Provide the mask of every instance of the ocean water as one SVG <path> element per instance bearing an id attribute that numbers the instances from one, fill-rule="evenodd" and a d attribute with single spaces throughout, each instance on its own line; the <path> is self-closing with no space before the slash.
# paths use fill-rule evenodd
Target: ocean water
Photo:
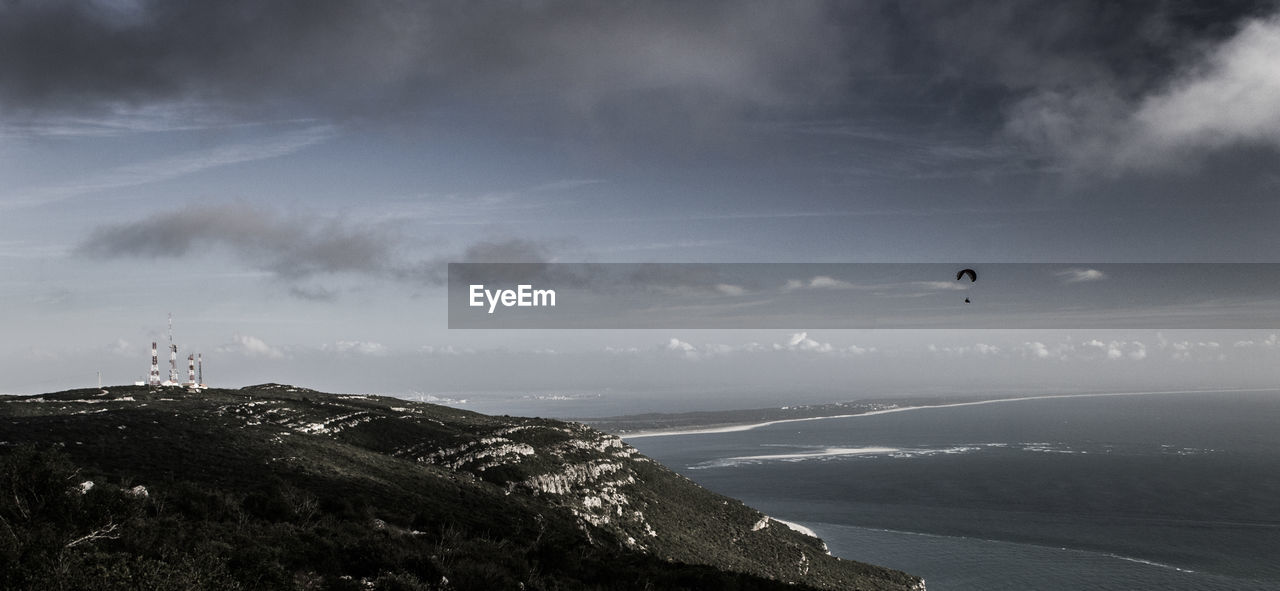
<path id="1" fill-rule="evenodd" d="M 931 591 L 1041 589 L 1280 590 L 1280 391 L 1153 394 L 1025 400 L 773 425 L 740 432 L 636 438 L 628 443 L 712 490 L 736 497 L 776 517 L 807 525 L 824 538 L 835 555 L 901 569 L 925 577 Z"/>

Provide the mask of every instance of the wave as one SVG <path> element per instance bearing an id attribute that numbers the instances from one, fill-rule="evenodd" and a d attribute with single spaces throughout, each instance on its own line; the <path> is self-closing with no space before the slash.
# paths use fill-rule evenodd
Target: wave
<path id="1" fill-rule="evenodd" d="M 1173 570 L 1185 573 L 1195 573 L 1195 570 L 1183 568 L 1167 564 L 1149 560 L 1131 557 L 1121 555 L 1112 553 L 1106 553 L 1107 556 L 1121 560 L 1159 567 Z"/>
<path id="2" fill-rule="evenodd" d="M 985 447 L 1003 447 L 1005 444 L 980 444 L 933 448 L 905 448 L 881 446 L 853 447 L 826 447 L 808 451 L 788 453 L 753 455 L 719 458 L 686 467 L 691 470 L 732 467 L 778 461 L 793 462 L 828 459 L 855 456 L 883 456 L 897 458 L 907 458 L 941 454 L 957 454 L 973 452 Z"/>
<path id="3" fill-rule="evenodd" d="M 1105 455 L 1115 453 L 1135 454 L 1152 453 L 1159 455 L 1197 455 L 1214 452 L 1208 449 L 1161 445 L 1154 450 L 1119 449 L 1111 445 L 1092 446 L 1088 449 L 1059 442 L 1035 442 L 1001 443 L 972 443 L 958 444 L 942 447 L 895 447 L 874 445 L 859 447 L 809 447 L 795 452 L 734 456 L 714 459 L 687 466 L 691 470 L 714 468 L 727 468 L 771 462 L 794 462 L 836 459 L 846 457 L 861 457 L 880 456 L 894 458 L 913 458 L 937 455 L 965 454 L 987 450 L 998 450 L 1070 455 L 1077 454 L 1094 454 Z M 761 444 L 760 447 L 778 447 L 794 449 L 798 446 L 786 444 Z"/>

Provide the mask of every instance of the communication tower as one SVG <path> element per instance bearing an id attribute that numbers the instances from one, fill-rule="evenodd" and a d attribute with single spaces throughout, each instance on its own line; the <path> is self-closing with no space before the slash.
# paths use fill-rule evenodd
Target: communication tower
<path id="1" fill-rule="evenodd" d="M 173 342 L 173 327 L 172 314 L 170 313 L 168 318 L 169 328 L 169 343 L 170 359 L 169 382 L 173 384 L 178 384 L 177 354 L 177 346 Z"/>
<path id="2" fill-rule="evenodd" d="M 157 343 L 153 340 L 151 348 L 151 366 L 148 381 L 148 385 L 153 386 L 160 386 L 160 381 L 158 364 Z"/>

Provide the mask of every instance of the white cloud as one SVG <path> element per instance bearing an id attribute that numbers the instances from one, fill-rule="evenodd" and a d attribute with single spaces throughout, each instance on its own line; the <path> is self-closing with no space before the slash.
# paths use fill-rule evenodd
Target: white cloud
<path id="1" fill-rule="evenodd" d="M 1159 344 L 1160 349 L 1170 351 L 1170 357 L 1175 360 L 1204 359 L 1220 359 L 1225 357 L 1221 352 L 1222 344 L 1216 341 L 1170 341 L 1161 337 Z M 1233 345 L 1238 347 L 1250 345 L 1242 345 L 1240 340 Z"/>
<path id="2" fill-rule="evenodd" d="M 475 349 L 465 348 L 457 348 L 452 345 L 438 346 L 428 345 L 424 345 L 418 348 L 421 353 L 434 356 L 472 354 L 476 353 Z"/>
<path id="3" fill-rule="evenodd" d="M 954 282 L 946 281 L 919 281 L 911 283 L 920 287 L 935 290 L 949 290 L 951 291 L 968 289 L 971 284 L 958 281 Z"/>
<path id="4" fill-rule="evenodd" d="M 1238 348 L 1255 347 L 1253 346 L 1264 347 L 1274 347 L 1278 344 L 1280 344 L 1280 337 L 1276 333 L 1272 333 L 1266 338 L 1259 341 L 1256 341 L 1252 339 L 1236 341 L 1233 346 Z"/>
<path id="5" fill-rule="evenodd" d="M 928 344 L 925 349 L 931 354 L 948 357 L 1042 360 L 1058 362 L 1140 361 L 1148 358 L 1150 351 L 1146 344 L 1138 340 L 1100 340 L 1095 338 L 1082 341 L 1064 340 L 1056 342 L 1028 341 L 1018 344 L 998 345 L 978 342 L 970 344 Z M 1218 344 L 1211 341 L 1200 344 L 1208 349 Z"/>
<path id="6" fill-rule="evenodd" d="M 1132 101 L 1125 99 L 1119 89 L 1098 86 L 1065 92 L 1049 91 L 1032 96 L 1015 106 L 1008 127 L 1013 134 L 1044 146 L 1073 168 L 1114 172 L 1129 170 L 1167 170 L 1184 164 L 1212 151 L 1241 144 L 1280 148 L 1280 68 L 1276 68 L 1276 56 L 1280 54 L 1280 17 L 1248 20 L 1235 35 L 1186 65 L 1181 74 L 1159 89 Z"/>
<path id="7" fill-rule="evenodd" d="M 365 355 L 373 355 L 377 356 L 384 355 L 388 353 L 387 347 L 380 343 L 368 341 L 352 341 L 340 340 L 331 345 L 326 344 L 321 346 L 321 350 L 342 353 L 355 353 Z"/>
<path id="8" fill-rule="evenodd" d="M 675 338 L 670 338 L 664 350 L 675 353 L 687 359 L 697 359 L 700 355 L 697 347 L 688 342 Z"/>
<path id="9" fill-rule="evenodd" d="M 1106 279 L 1107 275 L 1101 271 L 1094 269 L 1083 269 L 1075 268 L 1056 273 L 1064 282 L 1068 283 L 1091 282 Z"/>
<path id="10" fill-rule="evenodd" d="M 745 294 L 746 290 L 740 286 L 729 284 L 716 284 L 716 290 L 722 294 L 733 297 L 741 296 Z"/>
<path id="11" fill-rule="evenodd" d="M 850 282 L 833 278 L 833 277 L 823 275 L 814 277 L 806 281 L 792 279 L 787 281 L 782 288 L 786 291 L 793 291 L 801 289 L 853 289 L 858 286 Z"/>
<path id="12" fill-rule="evenodd" d="M 1095 339 L 1083 343 L 1084 346 L 1104 355 L 1106 359 L 1117 360 L 1128 358 L 1134 360 L 1141 360 L 1146 358 L 1147 352 L 1145 344 L 1139 341 L 1120 341 L 1116 340 L 1105 342 Z"/>
<path id="13" fill-rule="evenodd" d="M 833 354 L 845 356 L 851 355 L 858 356 L 877 352 L 878 348 L 860 346 L 855 344 L 843 347 L 837 346 L 828 342 L 822 342 L 810 337 L 807 332 L 798 332 L 789 336 L 786 343 L 776 343 L 771 346 L 773 351 L 791 351 L 822 354 Z M 754 343 L 750 343 L 755 348 L 745 348 L 740 350 L 755 351 L 768 350 Z"/>
<path id="14" fill-rule="evenodd" d="M 231 343 L 218 347 L 217 351 L 221 353 L 236 353 L 248 356 L 278 359 L 285 356 L 281 349 L 271 346 L 259 338 L 249 335 L 236 334 L 233 338 Z"/>
<path id="15" fill-rule="evenodd" d="M 789 338 L 786 344 L 775 344 L 773 349 L 778 350 L 803 351 L 825 353 L 833 352 L 836 349 L 829 343 L 822 343 L 810 338 L 806 332 L 793 333 Z"/>
<path id="16" fill-rule="evenodd" d="M 1028 352 L 1032 356 L 1039 359 L 1048 359 L 1054 355 L 1044 343 L 1036 341 L 1037 342 L 1032 342 L 1024 343 L 1024 347 Z"/>
<path id="17" fill-rule="evenodd" d="M 697 345 L 672 337 L 660 348 L 664 351 L 676 353 L 688 359 L 704 359 L 709 357 L 748 354 L 758 354 L 772 352 L 793 352 L 814 354 L 861 355 L 878 352 L 878 348 L 853 345 L 841 347 L 828 342 L 822 342 L 811 338 L 807 332 L 792 333 L 784 342 L 765 345 L 754 341 L 738 345 L 712 343 Z M 617 354 L 626 353 L 643 353 L 642 349 L 605 347 L 605 352 Z"/>
<path id="18" fill-rule="evenodd" d="M 1280 17 L 1266 20 L 1253 20 L 1231 39 L 1220 46 L 1186 76 L 1163 93 L 1146 98 L 1132 118 L 1142 134 L 1129 149 L 1134 151 L 1153 148 L 1164 151 L 1192 148 L 1217 148 L 1234 143 L 1251 142 L 1280 145 L 1280 70 L 1276 66 L 1276 56 L 1280 54 Z M 1129 153 L 1128 157 L 1135 160 L 1144 158 L 1139 153 Z"/>
<path id="19" fill-rule="evenodd" d="M 986 356 L 996 356 L 1002 354 L 1002 349 L 998 346 L 985 343 L 976 343 L 971 345 L 946 345 L 928 344 L 926 348 L 930 353 L 939 353 L 948 356 L 969 356 L 973 355 Z"/>
<path id="20" fill-rule="evenodd" d="M 827 276 L 816 276 L 809 281 L 809 288 L 836 289 L 849 289 L 855 287 L 852 283 Z"/>
<path id="21" fill-rule="evenodd" d="M 672 337 L 667 343 L 666 348 L 668 351 L 689 352 L 696 351 L 696 347 L 689 343 Z"/>
<path id="22" fill-rule="evenodd" d="M 663 348 L 667 352 L 675 354 L 686 359 L 695 360 L 734 352 L 737 349 L 728 345 L 714 344 L 708 344 L 696 346 L 691 343 L 675 338 L 670 338 Z"/>

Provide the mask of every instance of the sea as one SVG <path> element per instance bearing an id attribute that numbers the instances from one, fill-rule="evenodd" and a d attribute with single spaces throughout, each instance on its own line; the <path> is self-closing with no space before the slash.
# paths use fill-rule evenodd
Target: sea
<path id="1" fill-rule="evenodd" d="M 632 438 L 627 443 L 711 490 L 740 499 L 774 517 L 807 526 L 825 540 L 834 555 L 895 568 L 924 577 L 931 591 L 1064 590 L 1123 590 L 1136 589 L 1226 591 L 1280 590 L 1280 390 L 1155 393 L 1030 398 L 991 403 L 923 408 L 881 414 L 772 424 L 741 431 Z"/>

